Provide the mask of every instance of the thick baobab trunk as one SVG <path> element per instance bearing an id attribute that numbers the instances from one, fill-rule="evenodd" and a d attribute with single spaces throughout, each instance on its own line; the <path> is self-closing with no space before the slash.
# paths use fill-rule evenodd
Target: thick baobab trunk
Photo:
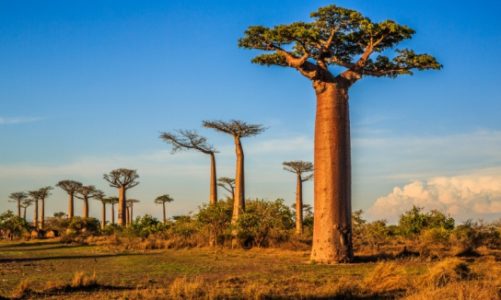
<path id="1" fill-rule="evenodd" d="M 351 229 L 351 185 L 350 130 L 348 99 L 348 90 L 335 84 L 323 84 L 323 86 L 315 86 L 317 93 L 317 105 L 315 131 L 314 162 L 315 166 L 314 175 L 314 224 L 313 243 L 311 255 L 311 259 L 316 262 L 327 263 L 350 262 L 353 258 Z"/>
<path id="2" fill-rule="evenodd" d="M 41 199 L 40 217 L 40 228 L 43 229 L 44 229 L 45 211 L 45 199 Z"/>
<path id="3" fill-rule="evenodd" d="M 210 153 L 211 163 L 211 168 L 210 187 L 210 204 L 214 206 L 217 202 L 217 183 L 216 164 L 215 155 L 214 153 Z"/>
<path id="4" fill-rule="evenodd" d="M 126 191 L 125 187 L 120 187 L 119 189 L 119 193 L 118 212 L 118 225 L 121 226 L 126 226 L 127 222 L 126 215 L 126 209 L 127 211 L 126 204 Z"/>
<path id="5" fill-rule="evenodd" d="M 17 200 L 17 214 L 20 219 L 21 216 L 21 200 Z"/>
<path id="6" fill-rule="evenodd" d="M 126 226 L 129 226 L 130 222 L 130 210 L 128 206 L 126 208 Z"/>
<path id="7" fill-rule="evenodd" d="M 102 229 L 104 229 L 106 225 L 106 204 L 103 200 L 102 202 L 102 210 L 101 225 Z"/>
<path id="8" fill-rule="evenodd" d="M 23 210 L 23 218 L 26 222 L 26 215 L 27 207 L 24 207 Z"/>
<path id="9" fill-rule="evenodd" d="M 85 198 L 83 199 L 84 203 L 84 218 L 88 218 L 89 216 L 89 203 L 87 198 Z"/>
<path id="10" fill-rule="evenodd" d="M 69 194 L 68 205 L 68 218 L 71 219 L 74 217 L 74 194 L 72 193 Z"/>
<path id="11" fill-rule="evenodd" d="M 130 213 L 129 218 L 130 216 L 129 223 L 130 224 L 132 224 L 133 220 L 134 220 L 133 215 L 133 205 L 131 205 L 130 208 Z"/>
<path id="12" fill-rule="evenodd" d="M 166 221 L 166 211 L 165 202 L 162 202 L 163 208 L 163 222 L 164 224 L 168 223 Z"/>
<path id="13" fill-rule="evenodd" d="M 302 182 L 303 182 L 302 178 L 300 174 L 297 175 L 296 197 L 296 234 L 301 235 L 303 232 L 303 208 L 302 189 Z"/>
<path id="14" fill-rule="evenodd" d="M 235 148 L 237 160 L 236 163 L 235 188 L 234 197 L 234 206 L 232 218 L 232 223 L 235 224 L 238 220 L 239 216 L 245 209 L 245 189 L 244 166 L 244 154 L 240 139 L 236 137 L 235 140 Z"/>
<path id="15" fill-rule="evenodd" d="M 35 229 L 38 229 L 39 227 L 39 221 L 38 216 L 39 218 L 39 214 L 38 209 L 39 211 L 38 199 L 35 199 L 35 203 L 34 218 L 34 223 Z"/>
<path id="16" fill-rule="evenodd" d="M 115 205 L 113 202 L 111 205 L 111 222 L 114 226 L 115 222 L 115 211 L 114 207 Z"/>

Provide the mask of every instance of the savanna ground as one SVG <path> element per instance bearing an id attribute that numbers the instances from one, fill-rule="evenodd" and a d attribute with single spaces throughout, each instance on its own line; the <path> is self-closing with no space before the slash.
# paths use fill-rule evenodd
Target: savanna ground
<path id="1" fill-rule="evenodd" d="M 411 256 L 398 257 L 358 256 L 357 263 L 333 265 L 317 265 L 309 263 L 309 251 L 255 248 L 248 250 L 215 249 L 211 248 L 135 250 L 98 241 L 87 245 L 62 243 L 57 239 L 18 242 L 0 242 L 0 298 L 47 299 L 192 299 L 274 299 L 278 298 L 319 299 L 501 299 L 501 251 L 479 249 L 479 256 L 465 257 L 452 257 L 432 260 Z"/>

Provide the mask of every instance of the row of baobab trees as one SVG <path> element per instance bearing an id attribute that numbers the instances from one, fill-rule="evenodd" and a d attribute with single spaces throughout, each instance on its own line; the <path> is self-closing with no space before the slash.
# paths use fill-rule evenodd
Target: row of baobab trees
<path id="1" fill-rule="evenodd" d="M 218 200 L 217 186 L 221 187 L 228 191 L 233 201 L 233 210 L 231 222 L 234 226 L 238 221 L 239 217 L 245 210 L 245 183 L 244 152 L 241 140 L 243 138 L 257 135 L 266 129 L 260 124 L 250 124 L 237 120 L 226 121 L 204 121 L 202 126 L 230 135 L 233 139 L 235 144 L 236 162 L 235 178 L 225 177 L 217 178 L 216 157 L 217 151 L 214 146 L 210 145 L 205 137 L 192 130 L 179 130 L 175 132 L 165 132 L 161 134 L 160 138 L 171 145 L 173 153 L 182 150 L 194 150 L 210 156 L 210 186 L 209 201 L 210 205 L 215 205 Z M 106 224 L 106 205 L 111 204 L 111 223 L 115 225 L 115 205 L 118 205 L 118 226 L 127 226 L 133 219 L 133 212 L 134 204 L 140 201 L 135 199 L 127 199 L 127 191 L 139 184 L 137 171 L 129 169 L 122 168 L 113 170 L 103 176 L 110 186 L 118 189 L 118 197 L 106 197 L 104 193 L 92 185 L 85 185 L 73 180 L 62 180 L 55 185 L 68 193 L 68 218 L 74 218 L 74 198 L 83 200 L 83 218 L 89 218 L 89 200 L 94 199 L 102 203 L 101 223 L 103 228 Z M 53 187 L 47 186 L 36 191 L 11 193 L 10 198 L 17 203 L 19 216 L 21 216 L 21 208 L 24 208 L 24 218 L 26 213 L 26 207 L 35 203 L 34 224 L 35 228 L 44 229 L 45 201 Z M 296 233 L 303 234 L 303 200 L 302 183 L 312 178 L 313 166 L 312 162 L 296 161 L 288 161 L 283 163 L 284 169 L 295 174 L 297 179 L 296 188 Z M 163 221 L 166 222 L 166 210 L 165 205 L 174 200 L 166 193 L 156 198 L 155 203 L 163 205 Z"/>

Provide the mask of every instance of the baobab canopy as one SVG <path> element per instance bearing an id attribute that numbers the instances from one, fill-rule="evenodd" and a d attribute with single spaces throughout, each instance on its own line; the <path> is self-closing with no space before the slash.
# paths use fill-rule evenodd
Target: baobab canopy
<path id="1" fill-rule="evenodd" d="M 426 54 L 417 54 L 411 49 L 396 49 L 393 56 L 386 55 L 387 51 L 402 41 L 411 38 L 415 32 L 413 29 L 390 20 L 379 22 L 374 22 L 356 11 L 331 5 L 319 9 L 311 14 L 312 22 L 296 22 L 286 25 L 278 25 L 273 27 L 251 26 L 245 31 L 244 37 L 239 40 L 239 47 L 273 52 L 256 56 L 252 61 L 257 64 L 295 67 L 302 75 L 313 80 L 332 81 L 336 78 L 329 69 L 330 64 L 345 68 L 337 75 L 348 80 L 352 83 L 365 75 L 395 77 L 401 74 L 412 74 L 412 69 L 438 69 L 442 67 L 433 56 Z M 373 53 L 379 54 L 374 58 L 370 58 Z"/>

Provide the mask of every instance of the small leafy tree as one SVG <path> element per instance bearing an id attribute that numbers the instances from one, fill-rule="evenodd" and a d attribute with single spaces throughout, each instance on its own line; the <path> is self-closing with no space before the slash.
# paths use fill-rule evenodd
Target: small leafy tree
<path id="1" fill-rule="evenodd" d="M 18 238 L 22 236 L 22 234 L 28 231 L 30 227 L 28 223 L 24 219 L 20 217 L 15 215 L 12 211 L 8 210 L 0 215 L 0 231 L 4 237 L 6 237 L 11 240 L 17 237 Z"/>
<path id="2" fill-rule="evenodd" d="M 197 221 L 200 223 L 202 228 L 206 229 L 209 235 L 209 245 L 213 246 L 217 246 L 219 244 L 224 244 L 226 237 L 228 237 L 227 230 L 231 227 L 232 206 L 232 202 L 227 200 L 228 201 L 220 201 L 215 205 L 203 205 L 196 216 Z"/>

